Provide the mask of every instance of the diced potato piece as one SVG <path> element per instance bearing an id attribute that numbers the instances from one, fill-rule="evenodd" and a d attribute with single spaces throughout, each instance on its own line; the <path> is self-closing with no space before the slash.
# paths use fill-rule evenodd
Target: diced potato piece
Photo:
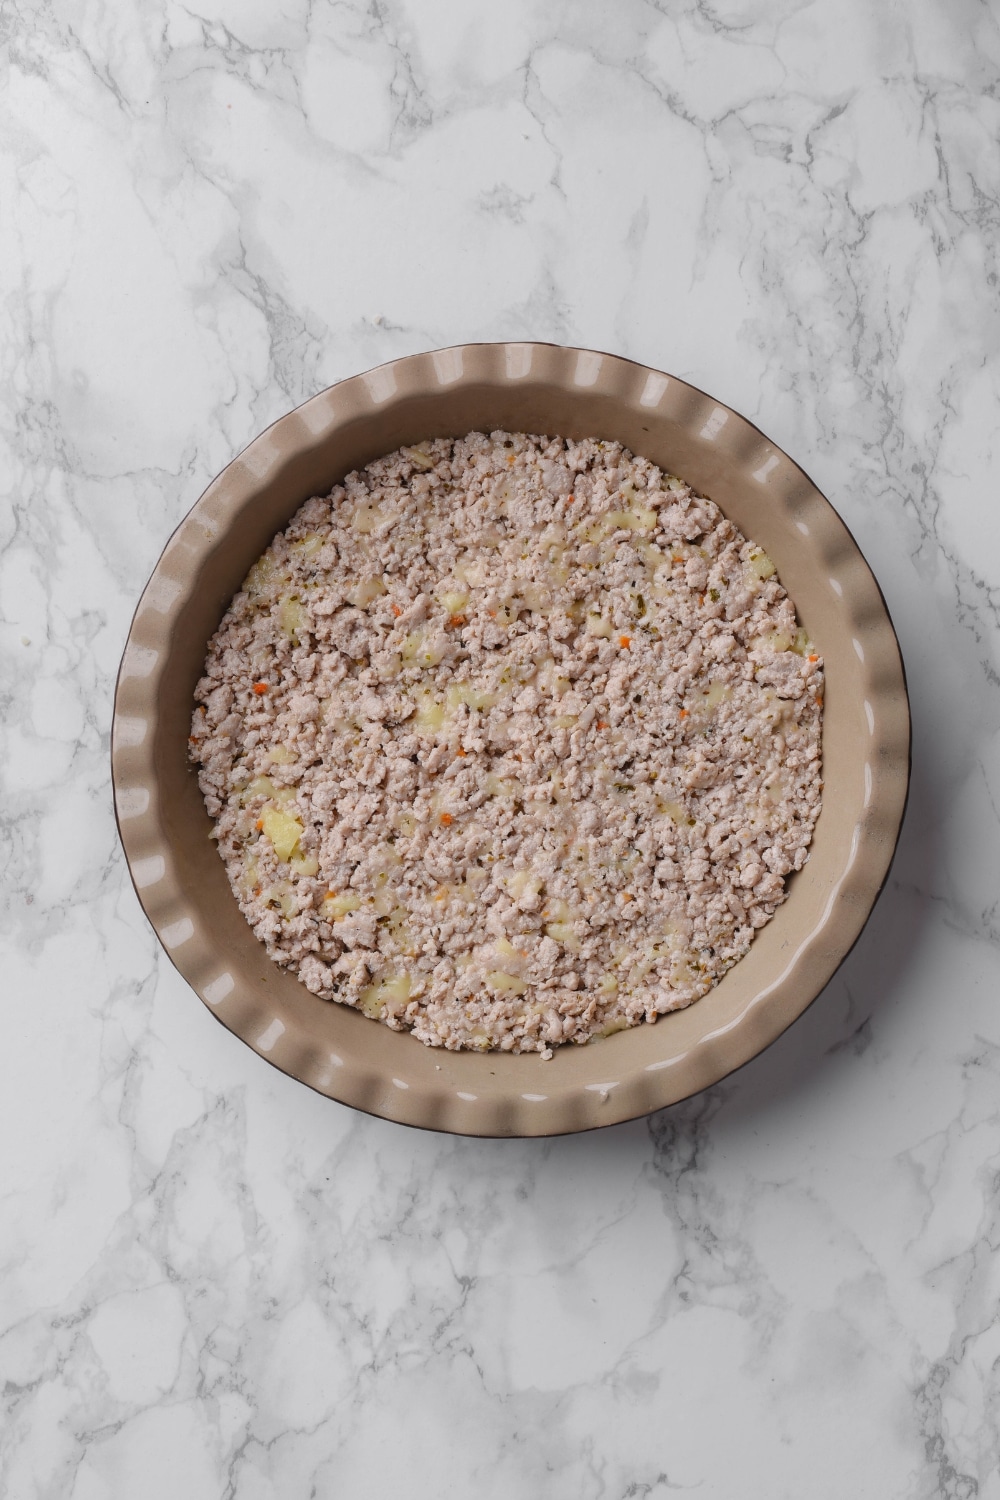
<path id="1" fill-rule="evenodd" d="M 296 791 L 293 787 L 276 788 L 270 777 L 263 776 L 254 779 L 240 794 L 243 805 L 257 797 L 266 797 L 279 806 L 286 806 L 296 803 Z"/>
<path id="2" fill-rule="evenodd" d="M 573 715 L 559 715 L 554 718 L 553 723 L 555 728 L 569 729 L 577 723 L 577 716 Z"/>
<path id="3" fill-rule="evenodd" d="M 656 524 L 656 514 L 654 510 L 638 507 L 631 510 L 610 511 L 588 526 L 584 533 L 590 540 L 601 541 L 617 530 L 646 531 L 654 529 Z"/>
<path id="4" fill-rule="evenodd" d="M 512 957 L 517 956 L 517 951 L 511 943 L 506 938 L 500 938 L 494 945 L 496 951 L 502 955 Z"/>
<path id="5" fill-rule="evenodd" d="M 514 778 L 501 778 L 492 773 L 488 773 L 483 782 L 483 787 L 488 796 L 498 796 L 510 798 L 516 798 L 522 794 L 523 788 Z"/>
<path id="6" fill-rule="evenodd" d="M 419 470 L 427 471 L 435 467 L 435 459 L 417 447 L 409 448 L 404 447 L 401 451 Z"/>
<path id="7" fill-rule="evenodd" d="M 272 554 L 267 552 L 250 569 L 241 588 L 252 597 L 257 598 L 265 593 L 278 581 L 286 576 L 283 569 L 279 567 Z"/>
<path id="8" fill-rule="evenodd" d="M 599 615 L 589 614 L 586 620 L 586 629 L 587 633 L 597 637 L 610 638 L 612 634 L 612 625 Z"/>
<path id="9" fill-rule="evenodd" d="M 380 1018 L 387 1006 L 393 1010 L 406 1004 L 413 987 L 411 977 L 405 974 L 387 976 L 362 990 L 359 997 L 360 1008 L 371 1018 Z"/>
<path id="10" fill-rule="evenodd" d="M 719 681 L 711 681 L 706 690 L 700 693 L 697 702 L 698 707 L 707 710 L 714 710 L 719 704 L 732 696 L 730 687 Z"/>
<path id="11" fill-rule="evenodd" d="M 262 812 L 263 831 L 272 844 L 279 859 L 287 861 L 295 850 L 304 828 L 299 819 L 273 805 L 267 805 Z"/>
<path id="12" fill-rule="evenodd" d="M 413 725 L 417 731 L 429 735 L 435 734 L 445 723 L 447 716 L 445 707 L 431 699 L 427 699 L 419 707 L 412 721 Z"/>
<path id="13" fill-rule="evenodd" d="M 392 513 L 383 513 L 378 506 L 366 503 L 359 504 L 353 514 L 351 520 L 352 529 L 362 534 L 369 534 L 376 530 L 383 522 L 393 519 Z"/>
<path id="14" fill-rule="evenodd" d="M 547 590 L 541 585 L 530 581 L 517 583 L 516 597 L 522 600 L 526 607 L 535 612 L 544 612 L 547 608 L 551 601 Z"/>
<path id="15" fill-rule="evenodd" d="M 507 888 L 514 900 L 518 900 L 526 894 L 537 895 L 542 886 L 542 880 L 527 870 L 519 870 L 512 873 L 507 880 Z"/>
<path id="16" fill-rule="evenodd" d="M 352 891 L 336 895 L 329 895 L 325 897 L 321 905 L 322 913 L 327 920 L 336 920 L 360 908 L 362 904 L 361 897 Z"/>
<path id="17" fill-rule="evenodd" d="M 445 612 L 451 616 L 461 613 L 469 602 L 469 594 L 451 590 L 444 590 L 437 595 L 438 600 Z"/>
<path id="18" fill-rule="evenodd" d="M 598 990 L 600 994 L 607 996 L 617 993 L 618 989 L 618 981 L 616 977 L 612 975 L 603 975 L 598 984 Z"/>
<path id="19" fill-rule="evenodd" d="M 317 857 L 313 855 L 300 855 L 291 855 L 290 864 L 296 874 L 307 877 L 315 876 L 318 872 L 319 866 Z"/>
<path id="20" fill-rule="evenodd" d="M 486 567 L 482 560 L 466 554 L 460 563 L 456 564 L 452 570 L 453 574 L 457 579 L 474 587 L 478 587 L 484 584 L 487 574 Z"/>
<path id="21" fill-rule="evenodd" d="M 599 1033 L 600 1036 L 607 1037 L 628 1028 L 629 1024 L 628 1019 L 622 1015 L 611 1019 L 604 1026 Z"/>
<path id="22" fill-rule="evenodd" d="M 500 971 L 491 971 L 485 975 L 486 982 L 493 990 L 518 994 L 524 993 L 528 987 L 526 982 L 514 975 Z"/>
<path id="23" fill-rule="evenodd" d="M 670 977 L 673 984 L 682 985 L 697 984 L 700 980 L 700 972 L 694 965 L 691 957 L 681 957 L 675 964 Z"/>
<path id="24" fill-rule="evenodd" d="M 579 951 L 580 945 L 575 933 L 574 925 L 569 922 L 550 922 L 545 927 L 546 935 L 570 951 L 575 952 Z"/>
<path id="25" fill-rule="evenodd" d="M 416 830 L 418 820 L 414 814 L 406 810 L 399 810 L 395 816 L 395 822 L 398 829 L 407 837 L 411 837 Z"/>
<path id="26" fill-rule="evenodd" d="M 658 959 L 671 958 L 682 945 L 682 940 L 671 924 L 667 924 L 663 939 L 653 946 L 652 953 Z"/>
<path id="27" fill-rule="evenodd" d="M 288 747 L 284 745 L 278 745 L 271 749 L 268 754 L 268 760 L 275 764 L 284 765 L 292 763 L 296 758 L 294 752 Z"/>
<path id="28" fill-rule="evenodd" d="M 774 563 L 766 553 L 758 552 L 751 556 L 750 563 L 750 570 L 756 578 L 763 581 L 773 576 L 776 571 Z"/>
<path id="29" fill-rule="evenodd" d="M 365 608 L 378 597 L 386 593 L 386 589 L 381 579 L 376 577 L 369 577 L 359 581 L 347 596 L 348 602 L 358 608 Z"/>
<path id="30" fill-rule="evenodd" d="M 359 996 L 359 1009 L 367 1016 L 372 1019 L 379 1019 L 386 1005 L 386 997 L 382 995 L 378 984 L 373 984 L 361 989 Z"/>
<path id="31" fill-rule="evenodd" d="M 296 598 L 286 597 L 281 604 L 279 615 L 282 633 L 295 641 L 308 623 L 308 616 L 303 606 Z"/>
<path id="32" fill-rule="evenodd" d="M 429 636 L 425 630 L 419 629 L 408 634 L 404 641 L 401 654 L 403 662 L 427 667 L 437 665 L 441 660 L 447 648 L 447 642 L 439 636 Z"/>
<path id="33" fill-rule="evenodd" d="M 321 550 L 324 543 L 323 537 L 316 533 L 310 533 L 298 541 L 291 543 L 289 550 L 306 559 L 313 557 Z"/>
<path id="34" fill-rule="evenodd" d="M 256 855 L 251 852 L 247 854 L 241 879 L 241 886 L 245 895 L 252 895 L 258 883 L 258 861 Z"/>
<path id="35" fill-rule="evenodd" d="M 285 918 L 297 915 L 299 908 L 298 904 L 290 887 L 287 882 L 281 881 L 270 887 L 266 894 L 269 901 L 276 901 Z"/>
<path id="36" fill-rule="evenodd" d="M 461 704 L 465 704 L 475 710 L 485 710 L 494 706 L 497 700 L 496 695 L 491 693 L 479 690 L 467 683 L 457 683 L 450 686 L 447 692 L 447 701 L 450 707 L 455 708 Z"/>
<path id="37" fill-rule="evenodd" d="M 391 913 L 386 925 L 389 933 L 396 945 L 404 952 L 408 953 L 414 951 L 414 940 L 407 922 L 408 913 L 404 907 L 396 906 Z"/>
<path id="38" fill-rule="evenodd" d="M 662 798 L 657 801 L 658 810 L 679 825 L 686 823 L 687 817 L 685 810 L 681 804 L 671 799 Z"/>
<path id="39" fill-rule="evenodd" d="M 404 639 L 401 652 L 402 662 L 409 663 L 415 662 L 424 640 L 424 633 L 421 629 L 407 634 Z"/>
<path id="40" fill-rule="evenodd" d="M 338 734 L 357 738 L 358 726 L 353 719 L 342 716 L 337 716 L 327 720 L 332 729 Z"/>
<path id="41" fill-rule="evenodd" d="M 276 790 L 273 783 L 269 777 L 264 776 L 256 778 L 248 784 L 241 794 L 241 798 L 245 802 L 257 796 L 273 797 Z"/>

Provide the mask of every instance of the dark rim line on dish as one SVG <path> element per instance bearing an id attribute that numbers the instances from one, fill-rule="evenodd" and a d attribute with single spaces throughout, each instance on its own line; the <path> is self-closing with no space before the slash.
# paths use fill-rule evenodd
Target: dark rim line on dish
<path id="1" fill-rule="evenodd" d="M 504 350 L 512 346 L 533 349 L 549 349 L 566 358 L 590 353 L 600 360 L 609 359 L 615 367 L 626 368 L 649 375 L 662 373 L 631 360 L 596 350 L 584 350 L 536 341 L 509 341 L 501 344 L 480 343 L 454 346 L 450 349 L 424 352 L 415 356 L 406 356 L 348 377 L 323 391 L 317 393 L 295 408 L 277 419 L 247 444 L 208 486 L 199 499 L 168 537 L 148 583 L 138 603 L 130 625 L 128 640 L 131 645 L 133 630 L 146 602 L 148 590 L 172 545 L 191 520 L 205 498 L 227 471 L 275 428 L 299 414 L 313 401 L 336 390 L 349 382 L 363 382 L 367 376 L 379 370 L 387 370 L 416 361 L 424 361 L 437 355 L 476 350 Z M 882 591 L 862 555 L 852 534 L 841 518 L 815 485 L 806 471 L 779 448 L 753 422 L 707 393 L 685 381 L 673 376 L 664 376 L 667 380 L 731 415 L 737 418 L 744 428 L 756 436 L 789 464 L 790 468 L 803 478 L 806 484 L 829 509 L 850 541 L 858 559 L 862 562 L 869 582 L 873 583 L 887 625 L 896 649 L 897 658 L 900 667 L 904 710 L 906 702 L 906 682 L 898 640 Z M 125 849 L 131 879 L 139 901 L 157 933 L 173 966 L 191 985 L 213 1013 L 217 1021 L 229 1030 L 233 1030 L 268 1062 L 280 1071 L 299 1077 L 291 1069 L 270 1056 L 241 1032 L 230 1026 L 211 1001 L 202 992 L 205 986 L 194 981 L 182 966 L 180 954 L 177 958 L 163 940 L 160 931 L 162 921 L 158 923 L 153 914 L 158 903 L 144 897 L 143 890 L 137 881 L 132 858 L 128 851 L 128 838 L 123 829 L 116 796 L 115 807 L 116 824 Z M 817 991 L 805 1004 L 793 1019 L 809 1007 L 826 986 L 856 944 L 870 916 L 876 901 L 888 879 L 897 846 L 908 794 L 908 775 L 911 755 L 912 739 L 908 712 L 906 712 L 906 741 L 905 752 L 906 772 L 901 812 L 896 824 L 891 851 L 884 873 L 877 887 L 866 900 L 864 914 L 849 947 L 843 952 Z M 453 1133 L 456 1127 L 430 1120 L 422 1122 L 384 1113 L 368 1102 L 351 1099 L 351 1106 L 380 1118 L 391 1118 L 397 1123 L 411 1124 L 418 1128 L 437 1130 L 442 1133 Z M 112 738 L 112 762 L 114 763 L 123 747 L 120 742 L 117 720 L 123 697 L 127 697 L 127 690 L 123 695 L 123 675 L 128 655 L 127 649 L 116 678 L 115 701 L 116 723 Z M 767 1047 L 788 1027 L 790 1020 L 764 1043 L 739 1062 L 723 1070 L 716 1078 L 725 1076 L 743 1066 Z M 599 1118 L 593 1118 L 587 1123 L 576 1123 L 551 1131 L 531 1130 L 531 1134 L 557 1134 L 586 1129 L 600 1128 L 604 1122 Z M 772 985 L 767 986 L 767 990 L 777 988 L 791 976 L 792 971 L 811 939 L 812 935 L 801 945 L 793 961 Z M 615 1121 L 644 1116 L 663 1107 L 663 1102 L 654 1102 L 637 1111 L 632 1111 L 623 1115 L 610 1112 Z M 674 1061 L 680 1064 L 714 1038 L 711 1034 L 694 1042 L 691 1048 Z M 504 1138 L 512 1133 L 511 1128 L 488 1131 L 474 1128 L 469 1132 L 484 1137 Z M 757 996 L 746 1005 L 730 1029 L 741 1027 L 750 1011 L 754 1008 L 760 996 Z M 686 1092 L 672 1097 L 668 1102 L 673 1103 L 690 1096 L 708 1085 L 703 1082 L 696 1082 Z M 336 1097 L 332 1092 L 307 1078 L 298 1077 L 300 1081 L 325 1097 Z M 370 1095 L 380 1089 L 380 1079 L 368 1079 L 369 1085 L 365 1092 Z M 502 1064 L 504 1053 L 488 1054 Z M 484 1100 L 494 1113 L 497 1100 Z M 842 896 L 840 881 L 833 901 Z M 822 926 L 826 925 L 833 913 L 833 902 L 831 908 Z M 559 386 L 559 380 L 549 376 L 548 382 Z M 657 412 L 653 407 L 648 414 L 655 419 Z M 543 373 L 539 378 L 544 384 L 546 377 Z M 317 433 L 316 443 L 321 442 L 321 435 Z M 178 872 L 172 871 L 176 881 Z M 374 403 L 369 386 L 369 396 Z M 567 382 L 566 391 L 571 389 Z"/>

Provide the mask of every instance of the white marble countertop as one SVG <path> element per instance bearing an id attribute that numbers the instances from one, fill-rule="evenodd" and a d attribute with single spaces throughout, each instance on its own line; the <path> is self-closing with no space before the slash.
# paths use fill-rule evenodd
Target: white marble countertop
<path id="1" fill-rule="evenodd" d="M 997 391 L 1000 380 L 998 10 L 981 1 L 622 0 L 622 4 L 358 0 L 10 0 L 0 15 L 0 584 L 4 1031 L 0 1062 L 0 1492 L 17 1500 L 201 1500 L 393 1495 L 401 1500 L 658 1500 L 676 1491 L 739 1500 L 998 1500 L 1000 1090 Z M 682 376 L 743 411 L 801 462 L 841 511 L 875 569 L 900 632 L 916 720 L 913 797 L 892 878 L 861 943 L 811 1012 L 765 1055 L 712 1091 L 646 1122 L 553 1142 L 480 1142 L 427 1135 L 357 1115 L 285 1079 L 216 1024 L 160 953 L 126 878 L 109 802 L 108 735 L 113 679 L 133 605 L 165 538 L 214 473 L 264 425 L 327 383 L 393 356 L 455 342 L 523 336 L 610 349 Z"/>

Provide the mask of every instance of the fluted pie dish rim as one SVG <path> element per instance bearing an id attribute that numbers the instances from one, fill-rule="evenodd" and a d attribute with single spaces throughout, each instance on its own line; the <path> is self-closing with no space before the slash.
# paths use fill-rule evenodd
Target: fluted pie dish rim
<path id="1" fill-rule="evenodd" d="M 112 741 L 112 769 L 119 831 L 139 901 L 172 962 L 220 1022 L 275 1066 L 327 1096 L 376 1115 L 416 1126 L 482 1136 L 550 1135 L 597 1127 L 648 1114 L 716 1082 L 768 1046 L 816 998 L 858 938 L 887 876 L 905 808 L 909 771 L 909 710 L 898 643 L 877 583 L 843 521 L 800 467 L 744 417 L 682 380 L 608 353 L 537 343 L 469 344 L 408 356 L 339 382 L 273 423 L 215 478 L 169 540 L 139 601 L 118 675 Z M 825 661 L 824 802 L 809 862 L 791 881 L 787 900 L 720 984 L 687 1009 L 583 1046 L 563 1045 L 548 1062 L 536 1054 L 445 1052 L 309 993 L 292 974 L 273 965 L 240 914 L 209 833 L 211 823 L 186 754 L 194 685 L 201 672 L 207 641 L 251 564 L 304 501 L 385 452 L 428 438 L 499 429 L 614 439 L 693 484 L 768 552 Z"/>

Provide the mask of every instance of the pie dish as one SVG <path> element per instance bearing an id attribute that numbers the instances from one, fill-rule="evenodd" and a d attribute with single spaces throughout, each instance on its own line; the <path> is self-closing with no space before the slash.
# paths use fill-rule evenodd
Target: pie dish
<path id="1" fill-rule="evenodd" d="M 119 829 L 138 896 L 169 957 L 221 1022 L 277 1067 L 331 1097 L 388 1119 L 471 1135 L 547 1135 L 601 1126 L 649 1113 L 712 1084 L 769 1045 L 819 993 L 858 937 L 888 872 L 903 813 L 909 772 L 909 712 L 898 645 L 877 584 L 846 527 L 804 473 L 752 425 L 716 400 L 677 379 L 611 355 L 538 343 L 468 345 L 405 358 L 340 383 L 276 422 L 222 472 L 171 537 L 136 610 L 119 676 L 111 745 Z M 432 438 L 499 429 L 615 439 L 712 498 L 741 531 L 766 548 L 825 661 L 824 798 L 809 861 L 792 879 L 789 897 L 740 962 L 694 1006 L 541 1061 L 536 1055 L 444 1051 L 373 1023 L 357 1011 L 316 999 L 292 974 L 273 965 L 240 914 L 209 833 L 211 824 L 186 753 L 193 694 L 210 636 L 252 563 L 303 502 L 385 452 Z"/>

